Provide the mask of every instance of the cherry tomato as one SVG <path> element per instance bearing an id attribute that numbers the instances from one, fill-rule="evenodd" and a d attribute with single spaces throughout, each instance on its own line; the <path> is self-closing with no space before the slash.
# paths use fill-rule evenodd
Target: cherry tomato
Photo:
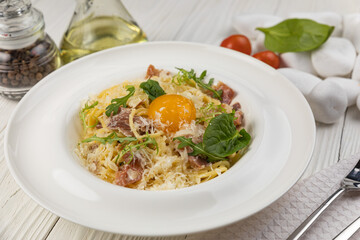
<path id="1" fill-rule="evenodd" d="M 280 65 L 280 59 L 278 55 L 271 51 L 262 51 L 264 52 L 259 52 L 253 55 L 253 57 L 258 59 L 258 60 L 262 61 L 267 64 L 271 66 L 276 69 L 278 69 Z"/>
<path id="2" fill-rule="evenodd" d="M 246 36 L 238 34 L 236 35 L 232 35 L 227 38 L 223 40 L 220 46 L 227 48 L 229 48 L 246 54 L 249 55 L 251 54 L 251 44 L 249 40 Z"/>

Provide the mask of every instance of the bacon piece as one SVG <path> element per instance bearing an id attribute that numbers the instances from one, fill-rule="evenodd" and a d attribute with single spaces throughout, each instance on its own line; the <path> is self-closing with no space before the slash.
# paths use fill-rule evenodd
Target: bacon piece
<path id="1" fill-rule="evenodd" d="M 213 88 L 216 90 L 222 90 L 222 103 L 230 104 L 232 100 L 233 99 L 235 94 L 233 90 L 228 86 L 225 84 L 221 82 L 220 82 Z"/>
<path id="2" fill-rule="evenodd" d="M 157 69 L 152 65 L 150 64 L 147 70 L 146 77 L 144 78 L 148 79 L 152 77 L 153 76 L 159 76 L 159 75 L 161 71 L 162 70 Z"/>
<path id="3" fill-rule="evenodd" d="M 129 123 L 129 116 L 131 112 L 131 109 L 128 108 L 124 108 L 120 107 L 118 113 L 118 114 L 110 116 L 109 120 L 107 124 L 108 128 L 112 130 L 118 130 L 122 132 L 125 136 L 133 136 Z"/>
<path id="4" fill-rule="evenodd" d="M 141 180 L 143 172 L 143 168 L 141 164 L 142 159 L 137 156 L 134 156 L 134 159 L 128 164 L 122 165 L 119 170 L 119 171 L 116 172 L 115 177 L 114 183 L 117 185 L 123 186 L 125 187 L 140 180 Z M 123 157 L 123 158 L 125 162 L 129 162 L 131 160 L 130 155 L 131 157 L 130 153 L 126 153 Z"/>
<path id="5" fill-rule="evenodd" d="M 190 164 L 193 168 L 199 169 L 203 168 L 208 165 L 208 162 L 200 157 L 198 156 L 188 156 L 188 160 Z"/>
<path id="6" fill-rule="evenodd" d="M 243 122 L 243 115 L 244 115 L 242 111 L 241 112 L 241 107 L 240 103 L 236 102 L 232 107 L 235 111 L 235 118 L 234 122 L 235 126 L 241 126 Z"/>
<path id="7" fill-rule="evenodd" d="M 241 108 L 241 106 L 239 102 L 237 102 L 233 104 L 232 107 L 235 111 L 242 109 Z"/>
<path id="8" fill-rule="evenodd" d="M 95 129 L 99 129 L 103 128 L 101 122 L 99 121 L 95 127 L 97 128 Z"/>
<path id="9" fill-rule="evenodd" d="M 207 161 L 199 156 L 192 156 L 188 154 L 194 151 L 193 150 L 190 146 L 186 146 L 185 148 L 180 150 L 178 148 L 178 151 L 180 154 L 184 152 L 188 155 L 188 161 L 191 167 L 194 168 L 199 169 L 203 168 L 209 164 Z M 184 135 L 184 137 L 189 138 L 191 138 L 194 143 L 197 144 L 202 142 L 203 140 L 203 132 L 205 131 L 205 127 L 202 125 L 198 125 L 198 127 L 202 127 L 204 128 L 203 131 L 195 132 L 192 133 L 194 134 L 188 134 Z M 180 143 L 178 140 L 177 141 Z"/>
<path id="10" fill-rule="evenodd" d="M 188 162 L 189 162 L 191 167 L 198 169 L 204 168 L 204 167 L 208 165 L 208 162 L 204 159 L 199 156 L 194 156 L 188 155 Z M 187 146 L 185 148 L 186 153 L 188 154 L 192 152 L 193 151 L 191 147 Z M 178 150 L 179 152 L 181 151 L 179 150 Z"/>
<path id="11" fill-rule="evenodd" d="M 131 109 L 127 108 L 120 107 L 118 113 L 118 114 L 110 116 L 109 120 L 107 124 L 108 128 L 112 130 L 118 130 L 122 132 L 125 136 L 134 136 L 134 135 L 131 130 L 129 122 L 129 117 L 131 113 Z M 141 132 L 145 134 L 146 128 L 146 124 L 150 124 L 148 119 L 138 116 L 134 116 L 134 122 L 138 124 Z"/>
<path id="12" fill-rule="evenodd" d="M 199 156 L 192 156 L 188 155 L 188 160 L 190 164 L 193 168 L 199 169 L 203 168 L 208 165 L 208 162 L 204 159 Z M 201 142 L 202 140 L 202 136 L 197 138 L 192 138 L 193 142 L 196 144 Z M 186 149 L 187 153 L 191 153 L 193 151 L 191 147 L 188 146 L 184 149 Z"/>
<path id="13" fill-rule="evenodd" d="M 235 115 L 235 119 L 234 122 L 235 126 L 241 126 L 243 121 L 243 112 L 241 111 L 236 111 L 234 117 Z"/>

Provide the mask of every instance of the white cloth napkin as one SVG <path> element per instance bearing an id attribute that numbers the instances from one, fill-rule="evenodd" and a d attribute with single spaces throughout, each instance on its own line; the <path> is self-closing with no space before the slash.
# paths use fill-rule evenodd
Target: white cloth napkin
<path id="1" fill-rule="evenodd" d="M 268 207 L 252 216 L 246 219 L 225 227 L 207 232 L 187 236 L 186 240 L 231 240 L 235 239 L 248 240 L 278 240 L 285 239 L 325 200 L 334 192 L 339 188 L 341 180 L 350 172 L 360 158 L 360 153 L 355 156 L 353 156 L 317 173 L 306 179 L 300 181 L 296 184 L 285 194 L 279 199 Z M 305 234 L 301 239 L 308 239 L 327 240 L 332 239 L 343 229 L 353 221 L 360 215 L 360 192 L 348 192 L 334 202 L 332 204 Z M 360 239 L 360 230 L 351 239 Z"/>

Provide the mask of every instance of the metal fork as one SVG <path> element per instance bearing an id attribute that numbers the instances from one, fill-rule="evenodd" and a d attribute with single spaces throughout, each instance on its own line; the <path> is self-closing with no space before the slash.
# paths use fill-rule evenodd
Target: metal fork
<path id="1" fill-rule="evenodd" d="M 360 190 L 360 159 L 352 170 L 343 180 L 341 184 L 341 187 L 334 193 L 323 203 L 294 231 L 287 239 L 288 240 L 296 240 L 300 238 L 306 231 L 315 221 L 327 208 L 331 203 L 345 192 L 349 190 Z"/>

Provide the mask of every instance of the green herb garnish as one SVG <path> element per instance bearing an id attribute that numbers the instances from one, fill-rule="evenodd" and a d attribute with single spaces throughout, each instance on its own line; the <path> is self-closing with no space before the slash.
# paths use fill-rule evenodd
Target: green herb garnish
<path id="1" fill-rule="evenodd" d="M 216 116 L 221 114 L 222 113 L 226 113 L 226 109 L 223 108 L 221 104 L 217 105 L 216 105 L 212 102 L 204 106 L 199 109 L 200 115 L 202 117 L 200 117 L 196 119 L 196 123 L 200 123 L 202 122 L 207 123 Z"/>
<path id="2" fill-rule="evenodd" d="M 191 138 L 182 137 L 178 137 L 174 138 L 180 141 L 178 148 L 183 148 L 189 145 L 194 151 L 188 154 L 192 156 L 199 155 L 205 156 L 209 162 L 213 162 L 222 160 L 234 153 L 244 148 L 250 144 L 251 137 L 244 128 L 238 132 L 233 122 L 235 117 L 234 118 L 234 113 L 223 113 L 213 118 L 206 129 L 204 134 L 202 143 L 195 144 Z"/>
<path id="3" fill-rule="evenodd" d="M 280 53 L 291 52 L 298 52 L 309 51 L 317 48 L 323 44 L 329 37 L 333 31 L 335 27 L 327 25 L 318 23 L 309 19 L 287 19 L 276 25 L 272 27 L 267 28 L 263 28 L 259 27 L 255 29 L 262 31 L 265 35 L 265 47 L 270 50 L 276 52 Z"/>
<path id="4" fill-rule="evenodd" d="M 131 160 L 125 163 L 128 164 L 133 160 L 135 150 L 139 150 L 142 147 L 146 147 L 149 145 L 154 145 L 158 154 L 159 148 L 158 150 L 158 145 L 155 139 L 151 137 L 147 134 L 148 135 L 142 138 L 143 139 L 136 140 L 138 141 L 134 144 L 130 144 L 126 146 L 125 147 L 121 152 L 121 154 L 119 154 L 119 158 L 117 158 L 115 163 L 118 164 L 118 160 L 120 157 L 120 159 L 128 152 L 130 152 L 131 156 Z"/>
<path id="5" fill-rule="evenodd" d="M 123 143 L 129 143 L 123 149 L 116 157 L 114 161 L 117 164 L 121 164 L 117 161 L 120 159 L 128 152 L 130 152 L 131 156 L 131 160 L 125 163 L 128 164 L 133 160 L 134 154 L 135 149 L 138 150 L 142 147 L 146 147 L 149 145 L 155 146 L 157 153 L 159 152 L 158 145 L 156 141 L 156 140 L 148 135 L 140 139 L 138 139 L 134 137 L 122 137 L 117 135 L 116 132 L 112 132 L 112 133 L 105 137 L 99 137 L 95 135 L 86 139 L 85 139 L 80 142 L 85 143 L 94 141 L 98 141 L 102 144 L 106 144 L 107 143 L 111 144 L 116 141 L 116 142 Z"/>
<path id="6" fill-rule="evenodd" d="M 203 71 L 199 77 L 197 77 L 195 72 L 192 68 L 190 71 L 180 68 L 176 68 L 180 71 L 179 72 L 176 78 L 178 82 L 177 81 L 178 86 L 184 82 L 191 84 L 191 80 L 192 80 L 200 87 L 213 93 L 213 97 L 222 100 L 222 90 L 216 90 L 212 88 L 213 83 L 215 78 L 211 78 L 208 83 L 204 83 L 204 79 L 207 73 L 207 70 Z M 174 83 L 174 78 L 173 81 Z"/>
<path id="7" fill-rule="evenodd" d="M 96 123 L 94 125 L 88 126 L 86 123 L 86 116 L 90 109 L 94 108 L 98 103 L 98 101 L 95 102 L 91 105 L 89 107 L 88 103 L 85 103 L 85 104 L 84 108 L 80 111 L 79 116 L 80 114 L 80 118 L 82 122 L 83 128 L 85 131 L 88 128 L 92 128 L 96 126 L 98 123 L 98 119 L 96 119 Z"/>
<path id="8" fill-rule="evenodd" d="M 116 98 L 111 100 L 111 104 L 106 107 L 106 111 L 105 113 L 108 117 L 113 113 L 114 115 L 118 113 L 120 106 L 126 107 L 126 104 L 129 98 L 134 95 L 135 91 L 135 87 L 131 85 L 129 85 L 125 87 L 129 93 L 129 94 L 121 98 Z"/>
<path id="9" fill-rule="evenodd" d="M 220 161 L 224 159 L 223 157 L 220 157 L 210 152 L 207 152 L 204 148 L 204 144 L 202 143 L 195 144 L 192 140 L 192 138 L 188 138 L 182 136 L 174 138 L 174 140 L 178 140 L 181 142 L 178 146 L 179 149 L 183 148 L 187 146 L 191 147 L 193 151 L 191 153 L 187 153 L 191 156 L 201 155 L 207 157 L 207 160 L 211 162 L 213 162 Z"/>
<path id="10" fill-rule="evenodd" d="M 91 142 L 93 141 L 97 141 L 103 144 L 110 143 L 108 144 L 112 144 L 115 140 L 116 141 L 120 143 L 127 142 L 132 142 L 138 140 L 134 137 L 122 137 L 117 135 L 116 132 L 114 132 L 105 137 L 98 137 L 95 135 L 86 139 L 82 140 L 83 143 Z"/>
<path id="11" fill-rule="evenodd" d="M 164 90 L 161 87 L 158 82 L 151 79 L 149 79 L 145 82 L 142 82 L 140 85 L 140 86 L 149 97 L 152 101 L 156 98 L 158 97 L 166 94 Z"/>

